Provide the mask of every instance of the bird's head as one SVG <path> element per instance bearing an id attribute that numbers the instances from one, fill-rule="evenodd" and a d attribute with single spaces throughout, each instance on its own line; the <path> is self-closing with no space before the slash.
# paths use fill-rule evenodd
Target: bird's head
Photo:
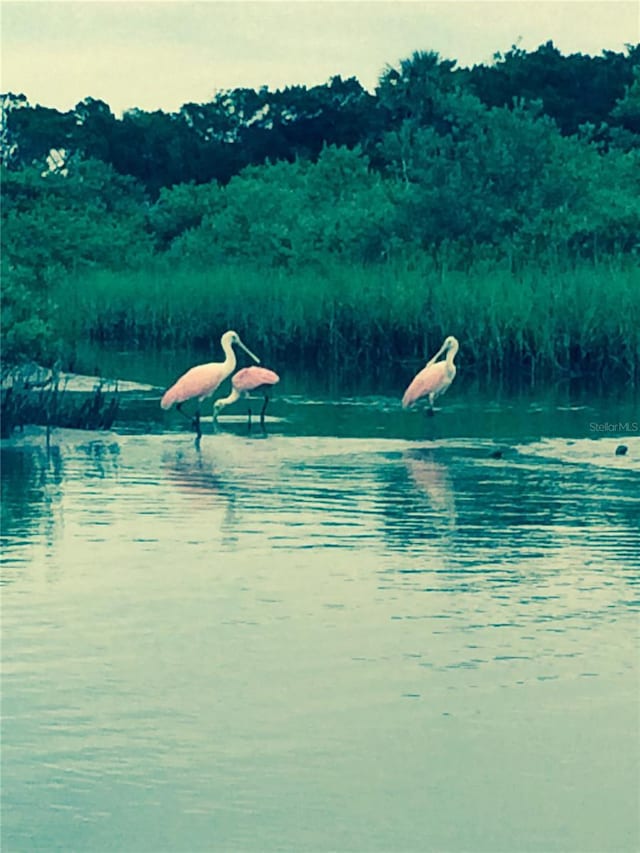
<path id="1" fill-rule="evenodd" d="M 451 351 L 451 359 L 456 356 L 459 346 L 458 340 L 453 336 L 447 336 L 437 353 L 433 356 L 427 364 L 433 364 L 443 355 L 447 356 Z"/>
<path id="2" fill-rule="evenodd" d="M 240 342 L 240 338 L 237 332 L 232 330 L 228 330 L 222 335 L 221 340 L 222 344 L 226 343 L 231 345 L 236 344 Z"/>
<path id="3" fill-rule="evenodd" d="M 237 345 L 247 353 L 256 363 L 260 363 L 260 359 L 244 345 L 237 332 L 230 330 L 222 334 L 221 343 L 223 348 L 225 348 L 225 344 L 228 346 L 233 345 Z"/>
<path id="4" fill-rule="evenodd" d="M 453 336 L 448 336 L 443 343 L 442 350 L 443 352 L 447 352 L 452 349 L 458 350 L 459 346 L 458 340 Z"/>

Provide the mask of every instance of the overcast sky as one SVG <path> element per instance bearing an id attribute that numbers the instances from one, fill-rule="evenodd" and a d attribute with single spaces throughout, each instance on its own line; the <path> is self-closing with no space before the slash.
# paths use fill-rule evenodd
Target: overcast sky
<path id="1" fill-rule="evenodd" d="M 177 110 L 184 102 L 207 102 L 217 90 L 241 86 L 277 88 L 293 84 L 311 85 L 325 82 L 334 74 L 357 77 L 363 85 L 372 90 L 382 70 L 419 50 L 434 50 L 462 65 L 490 62 L 494 53 L 507 51 L 516 42 L 527 51 L 550 39 L 564 52 L 600 53 L 604 49 L 622 51 L 625 44 L 640 42 L 640 0 L 471 0 L 377 0 L 281 0 L 233 0 L 113 2 L 109 0 L 2 0 L 2 92 L 24 93 L 31 102 L 66 110 L 88 96 L 106 101 L 117 115 L 127 108 Z"/>

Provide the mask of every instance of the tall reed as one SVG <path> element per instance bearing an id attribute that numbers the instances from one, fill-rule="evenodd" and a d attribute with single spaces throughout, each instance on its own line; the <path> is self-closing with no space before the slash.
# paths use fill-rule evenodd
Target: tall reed
<path id="1" fill-rule="evenodd" d="M 634 381 L 640 365 L 640 274 L 633 264 L 587 264 L 565 269 L 527 268 L 515 274 L 503 268 L 477 266 L 469 272 L 444 271 L 433 265 L 390 264 L 367 267 L 340 265 L 294 272 L 225 265 L 208 271 L 158 268 L 132 273 L 97 272 L 88 277 L 66 280 L 55 295 L 57 324 L 66 342 L 85 338 L 133 347 L 208 348 L 217 355 L 220 333 L 233 327 L 249 344 L 282 363 L 291 360 L 332 369 L 362 367 L 372 370 L 388 360 L 422 360 L 436 349 L 447 333 L 459 337 L 463 360 L 478 374 L 536 376 L 614 373 Z"/>

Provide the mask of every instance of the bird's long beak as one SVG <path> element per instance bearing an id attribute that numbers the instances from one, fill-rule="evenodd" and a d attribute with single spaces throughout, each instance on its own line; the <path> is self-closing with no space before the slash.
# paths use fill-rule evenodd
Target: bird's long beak
<path id="1" fill-rule="evenodd" d="M 428 365 L 430 365 L 436 362 L 438 358 L 442 355 L 446 348 L 444 344 L 443 344 L 436 354 L 429 360 Z"/>
<path id="2" fill-rule="evenodd" d="M 240 347 L 257 363 L 259 364 L 260 363 L 260 359 L 253 353 L 238 339 L 237 342 Z"/>

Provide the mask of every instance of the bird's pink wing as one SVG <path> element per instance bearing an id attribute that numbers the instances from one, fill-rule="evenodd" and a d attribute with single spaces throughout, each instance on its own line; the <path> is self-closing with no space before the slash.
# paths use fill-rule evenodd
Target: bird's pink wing
<path id="1" fill-rule="evenodd" d="M 187 371 L 177 382 L 166 391 L 161 400 L 162 409 L 168 409 L 174 404 L 182 403 L 191 398 L 204 398 L 211 395 L 217 388 L 224 378 L 224 374 L 222 364 L 212 363 L 195 366 Z"/>
<path id="2" fill-rule="evenodd" d="M 263 367 L 255 366 L 249 366 L 238 371 L 232 378 L 232 384 L 235 389 L 241 392 L 250 392 L 263 385 L 275 385 L 279 380 L 279 376 L 273 371 Z"/>
<path id="3" fill-rule="evenodd" d="M 430 394 L 440 391 L 448 382 L 448 378 L 445 360 L 427 366 L 416 375 L 404 393 L 402 400 L 402 405 L 404 409 L 416 403 L 420 399 Z"/>

